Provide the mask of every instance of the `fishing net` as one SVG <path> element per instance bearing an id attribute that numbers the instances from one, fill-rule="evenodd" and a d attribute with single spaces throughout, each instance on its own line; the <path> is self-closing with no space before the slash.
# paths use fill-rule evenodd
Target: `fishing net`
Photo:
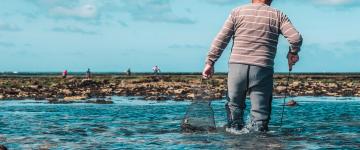
<path id="1" fill-rule="evenodd" d="M 216 130 L 216 126 L 214 116 L 214 112 L 211 106 L 211 101 L 206 100 L 202 99 L 207 95 L 205 88 L 204 88 L 201 83 L 200 87 L 194 88 L 193 86 L 194 92 L 196 96 L 196 100 L 190 105 L 189 105 L 186 113 L 183 120 L 182 119 L 181 128 L 182 132 L 190 133 L 193 132 L 212 132 Z"/>
<path id="2" fill-rule="evenodd" d="M 211 106 L 211 102 L 209 101 L 196 101 L 198 102 L 194 102 L 189 106 L 181 125 L 181 128 L 183 132 L 199 132 L 204 131 L 211 132 L 216 130 L 216 128 L 214 116 L 214 112 Z"/>

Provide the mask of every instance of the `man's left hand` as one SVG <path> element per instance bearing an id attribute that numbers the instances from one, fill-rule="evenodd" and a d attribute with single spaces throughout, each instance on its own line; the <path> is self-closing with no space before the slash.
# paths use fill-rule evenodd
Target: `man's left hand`
<path id="1" fill-rule="evenodd" d="M 299 57 L 296 53 L 296 55 L 291 53 L 288 53 L 288 60 L 289 70 L 292 71 L 293 66 L 299 61 Z"/>

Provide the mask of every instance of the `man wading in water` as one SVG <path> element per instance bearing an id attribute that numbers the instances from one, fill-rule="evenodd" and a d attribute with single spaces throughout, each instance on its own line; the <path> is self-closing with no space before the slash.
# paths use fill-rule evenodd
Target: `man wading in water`
<path id="1" fill-rule="evenodd" d="M 244 126 L 244 118 L 245 100 L 248 92 L 251 100 L 251 124 L 253 130 L 263 132 L 268 131 L 268 127 L 271 111 L 273 83 L 273 72 L 274 60 L 277 48 L 279 35 L 282 34 L 291 44 L 288 56 L 289 70 L 299 59 L 298 53 L 302 44 L 302 37 L 292 24 L 287 16 L 280 11 L 270 7 L 272 0 L 252 0 L 251 4 L 246 5 L 236 8 L 231 12 L 222 29 L 213 42 L 206 61 L 206 65 L 203 72 L 203 78 L 210 78 L 214 73 L 214 65 L 232 38 L 233 45 L 229 62 L 228 85 L 228 100 L 226 107 L 228 122 L 225 129 L 229 132 L 240 131 Z"/>

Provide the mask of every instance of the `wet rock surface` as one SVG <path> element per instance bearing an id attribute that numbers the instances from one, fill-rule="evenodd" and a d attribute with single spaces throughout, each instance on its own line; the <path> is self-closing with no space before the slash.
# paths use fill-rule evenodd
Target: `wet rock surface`
<path id="1" fill-rule="evenodd" d="M 109 104 L 112 100 L 102 100 L 107 96 L 138 96 L 146 100 L 176 100 L 221 99 L 226 96 L 226 75 L 219 75 L 210 80 L 205 80 L 201 81 L 199 76 L 191 75 L 173 75 L 171 76 L 135 76 L 131 77 L 123 76 L 101 76 L 90 79 L 85 79 L 78 77 L 73 77 L 64 79 L 59 77 L 0 77 L 0 99 L 4 100 L 9 99 L 21 100 L 24 99 L 47 100 L 51 103 L 70 103 L 98 98 L 99 100 L 91 101 L 94 103 Z M 353 96 L 360 97 L 360 77 L 354 76 L 349 77 L 343 76 L 322 76 L 300 75 L 293 75 L 290 80 L 288 90 L 292 96 Z M 286 91 L 286 87 L 287 83 L 286 76 L 282 75 L 275 75 L 274 96 L 282 96 Z"/>

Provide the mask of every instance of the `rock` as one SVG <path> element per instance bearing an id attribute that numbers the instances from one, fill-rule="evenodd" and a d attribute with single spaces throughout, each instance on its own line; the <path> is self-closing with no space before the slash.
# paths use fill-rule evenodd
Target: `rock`
<path id="1" fill-rule="evenodd" d="M 305 95 L 309 95 L 313 96 L 315 94 L 314 90 L 308 90 L 310 91 L 305 91 Z"/>
<path id="2" fill-rule="evenodd" d="M 299 87 L 301 83 L 301 82 L 296 81 L 292 83 L 291 86 L 294 87 Z"/>
<path id="3" fill-rule="evenodd" d="M 98 104 L 113 104 L 114 102 L 110 100 L 99 99 L 97 100 L 93 101 L 89 101 L 87 102 Z"/>
<path id="4" fill-rule="evenodd" d="M 185 94 L 185 90 L 183 89 L 178 89 L 173 91 L 175 92 L 173 93 L 178 94 Z"/>
<path id="5" fill-rule="evenodd" d="M 80 92 L 82 95 L 87 96 L 91 95 L 92 91 L 89 89 L 85 90 L 84 90 Z"/>
<path id="6" fill-rule="evenodd" d="M 37 101 L 44 100 L 47 98 L 41 96 L 37 96 L 33 99 Z"/>
<path id="7" fill-rule="evenodd" d="M 108 77 L 95 77 L 92 79 L 83 79 L 76 77 L 64 79 L 52 78 L 39 78 L 35 77 L 31 78 L 0 79 L 0 99 L 44 99 L 51 101 L 64 103 L 83 102 L 78 100 L 85 99 L 92 97 L 96 98 L 115 95 L 120 96 L 136 96 L 143 97 L 149 100 L 163 100 L 167 99 L 180 100 L 190 99 L 188 100 L 217 99 L 222 99 L 226 91 L 226 80 L 222 77 L 218 77 L 213 81 L 204 81 L 201 83 L 197 78 L 189 77 L 162 77 L 158 79 L 155 77 L 134 77 L 128 78 L 118 77 L 109 79 Z M 309 76 L 301 76 L 294 78 L 289 87 L 289 92 L 293 95 L 304 96 L 308 95 L 315 96 L 321 96 L 325 95 L 332 96 L 360 96 L 360 83 L 358 78 L 339 77 L 341 78 L 314 77 L 312 81 L 306 80 Z M 274 93 L 280 95 L 284 94 L 287 82 L 284 78 L 276 78 L 274 85 Z M 157 80 L 162 82 L 153 82 Z M 75 97 L 76 95 L 81 97 Z M 61 98 L 59 101 L 57 98 Z"/>
<path id="8" fill-rule="evenodd" d="M 360 83 L 353 83 L 353 87 L 355 88 L 359 88 L 360 87 Z"/>
<path id="9" fill-rule="evenodd" d="M 286 86 L 277 86 L 275 90 L 280 93 L 281 93 L 285 92 L 286 88 Z"/>
<path id="10" fill-rule="evenodd" d="M 39 145 L 39 150 L 50 150 L 51 149 L 51 145 L 49 144 L 45 144 L 40 146 Z"/>
<path id="11" fill-rule="evenodd" d="M 332 96 L 337 97 L 341 96 L 337 93 L 326 93 L 327 96 Z"/>
<path id="12" fill-rule="evenodd" d="M 89 97 L 83 96 L 71 96 L 67 97 L 64 97 L 64 100 L 67 101 L 71 101 L 80 100 L 84 100 L 88 98 Z"/>
<path id="13" fill-rule="evenodd" d="M 291 96 L 299 96 L 299 92 L 293 91 L 291 91 L 289 92 Z"/>
<path id="14" fill-rule="evenodd" d="M 58 99 L 56 98 L 45 98 L 45 100 L 50 101 L 58 101 Z"/>
<path id="15" fill-rule="evenodd" d="M 143 99 L 147 100 L 169 100 L 169 98 L 164 96 L 148 96 Z"/>
<path id="16" fill-rule="evenodd" d="M 56 99 L 50 99 L 49 98 L 48 103 L 53 104 L 66 104 L 73 103 L 76 101 L 68 101 Z"/>
<path id="17" fill-rule="evenodd" d="M 102 94 L 103 93 L 105 93 L 109 94 L 113 92 L 113 89 L 111 88 L 104 88 L 106 89 L 101 89 Z"/>
<path id="18" fill-rule="evenodd" d="M 338 88 L 338 85 L 335 83 L 329 83 L 328 86 L 330 88 Z"/>
<path id="19" fill-rule="evenodd" d="M 304 85 L 306 87 L 310 85 L 308 82 L 305 82 Z"/>
<path id="20" fill-rule="evenodd" d="M 159 95 L 162 93 L 155 91 L 150 92 L 146 93 L 149 95 L 156 95 L 154 96 Z"/>
<path id="21" fill-rule="evenodd" d="M 65 95 L 72 95 L 74 93 L 70 90 L 68 89 L 64 89 L 60 91 Z"/>
<path id="22" fill-rule="evenodd" d="M 343 91 L 354 91 L 354 89 L 350 88 L 347 88 L 343 89 Z"/>
<path id="23" fill-rule="evenodd" d="M 29 87 L 36 90 L 37 89 L 41 88 L 40 87 L 39 85 L 30 85 Z"/>
<path id="24" fill-rule="evenodd" d="M 320 81 L 320 82 L 317 83 L 318 86 L 322 87 L 326 87 L 326 84 L 325 84 Z"/>
<path id="25" fill-rule="evenodd" d="M 343 89 L 341 93 L 342 96 L 353 96 L 355 93 L 354 89 L 350 88 L 345 88 L 347 89 Z"/>
<path id="26" fill-rule="evenodd" d="M 298 105 L 298 104 L 295 100 L 291 100 L 285 104 L 287 105 L 285 106 L 288 106 L 293 107 Z"/>
<path id="27" fill-rule="evenodd" d="M 90 79 L 84 79 L 80 82 L 80 86 L 83 86 L 81 87 L 86 86 L 90 86 L 96 84 L 96 82 Z"/>
<path id="28" fill-rule="evenodd" d="M 202 97 L 196 97 L 197 100 L 210 100 L 215 99 L 213 97 L 209 96 L 204 96 Z"/>
<path id="29" fill-rule="evenodd" d="M 182 97 L 177 95 L 177 97 L 176 95 L 173 99 L 176 101 L 183 101 L 185 99 Z"/>
<path id="30" fill-rule="evenodd" d="M 220 93 L 216 93 L 214 97 L 217 99 L 221 99 L 222 98 L 222 94 Z"/>
<path id="31" fill-rule="evenodd" d="M 187 97 L 189 99 L 195 99 L 195 97 L 196 97 L 194 93 L 190 93 L 192 94 L 188 94 Z"/>
<path id="32" fill-rule="evenodd" d="M 123 89 L 118 89 L 113 92 L 117 95 L 119 95 L 125 92 L 125 90 Z"/>

